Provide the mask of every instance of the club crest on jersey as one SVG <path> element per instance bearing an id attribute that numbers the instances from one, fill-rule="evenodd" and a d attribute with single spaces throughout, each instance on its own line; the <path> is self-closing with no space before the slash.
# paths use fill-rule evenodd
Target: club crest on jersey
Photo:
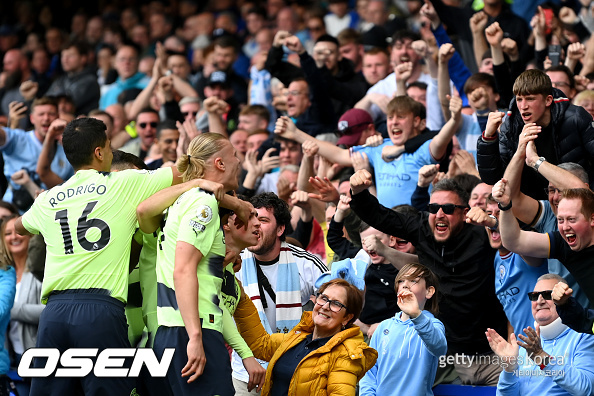
<path id="1" fill-rule="evenodd" d="M 506 274 L 506 270 L 505 266 L 501 264 L 499 267 L 499 274 L 500 280 L 502 280 L 504 279 Z"/>
<path id="2" fill-rule="evenodd" d="M 205 205 L 201 205 L 203 206 L 198 207 L 196 211 L 196 216 L 197 220 L 204 224 L 208 224 L 212 219 L 213 215 L 212 210 L 209 206 Z"/>

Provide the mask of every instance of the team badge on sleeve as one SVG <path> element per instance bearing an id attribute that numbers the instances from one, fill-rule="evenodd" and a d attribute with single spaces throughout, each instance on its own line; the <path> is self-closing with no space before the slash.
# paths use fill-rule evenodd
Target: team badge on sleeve
<path id="1" fill-rule="evenodd" d="M 203 206 L 198 207 L 196 213 L 196 217 L 198 221 L 204 224 L 208 224 L 212 219 L 213 215 L 212 210 L 209 206 L 205 205 L 201 205 Z"/>

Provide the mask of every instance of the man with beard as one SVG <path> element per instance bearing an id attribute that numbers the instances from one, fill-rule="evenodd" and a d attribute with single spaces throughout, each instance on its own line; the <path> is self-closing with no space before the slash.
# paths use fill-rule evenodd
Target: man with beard
<path id="1" fill-rule="evenodd" d="M 301 317 L 303 307 L 314 293 L 314 283 L 321 274 L 327 271 L 327 268 L 319 258 L 285 241 L 286 237 L 290 230 L 291 215 L 287 204 L 273 193 L 264 193 L 253 197 L 250 201 L 258 213 L 258 219 L 261 223 L 259 244 L 242 251 L 242 269 L 235 274 L 242 283 L 245 291 L 256 305 L 263 325 L 268 333 L 286 333 L 298 323 Z M 244 370 L 241 358 L 234 352 L 232 360 L 234 386 L 238 395 L 244 394 L 248 381 L 248 373 Z"/>
<path id="2" fill-rule="evenodd" d="M 496 385 L 501 368 L 494 360 L 489 345 L 483 337 L 485 328 L 499 327 L 500 331 L 505 331 L 505 315 L 495 295 L 495 282 L 492 264 L 495 252 L 490 245 L 487 235 L 481 227 L 467 223 L 468 193 L 451 179 L 445 179 L 434 185 L 427 210 L 416 215 L 397 213 L 379 204 L 378 200 L 369 193 L 368 188 L 372 182 L 372 175 L 366 170 L 359 170 L 350 179 L 352 200 L 351 207 L 360 218 L 371 226 L 387 234 L 405 239 L 415 246 L 420 263 L 429 267 L 439 277 L 441 293 L 438 318 L 444 323 L 448 345 L 448 355 L 472 355 L 474 359 L 455 360 L 455 369 L 464 384 Z"/>
<path id="3" fill-rule="evenodd" d="M 26 100 L 19 91 L 21 83 L 27 80 L 31 77 L 31 72 L 28 60 L 20 49 L 11 49 L 5 53 L 3 60 L 3 72 L 6 73 L 6 80 L 3 86 L 0 87 L 0 95 L 1 99 L 0 104 L 0 116 L 6 123 L 6 118 L 9 113 L 9 104 L 14 101 L 23 102 Z M 30 126 L 26 117 L 19 124 L 20 128 L 24 129 Z"/>

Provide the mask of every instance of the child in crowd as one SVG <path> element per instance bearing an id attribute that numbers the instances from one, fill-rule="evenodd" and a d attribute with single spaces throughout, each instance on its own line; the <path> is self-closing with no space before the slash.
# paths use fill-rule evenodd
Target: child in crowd
<path id="1" fill-rule="evenodd" d="M 436 275 L 428 268 L 420 264 L 414 263 L 403 267 L 396 278 L 396 293 L 401 311 L 392 318 L 383 321 L 377 328 L 370 342 L 370 346 L 378 351 L 378 361 L 366 374 L 360 382 L 360 396 L 396 394 L 433 395 L 432 389 L 439 357 L 447 352 L 447 345 L 444 324 L 433 316 L 438 312 L 437 292 L 438 282 Z M 428 309 L 424 310 L 427 303 Z"/>

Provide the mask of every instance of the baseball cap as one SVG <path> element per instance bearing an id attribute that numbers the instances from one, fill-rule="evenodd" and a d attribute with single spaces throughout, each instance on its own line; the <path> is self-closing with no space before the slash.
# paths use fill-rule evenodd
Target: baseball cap
<path id="1" fill-rule="evenodd" d="M 384 28 L 380 26 L 374 26 L 370 29 L 362 34 L 361 40 L 364 47 L 365 51 L 369 50 L 375 47 L 386 49 L 388 46 L 388 40 L 387 42 L 388 35 Z"/>
<path id="2" fill-rule="evenodd" d="M 223 71 L 216 71 L 212 72 L 208 80 L 207 85 L 208 86 L 219 84 L 226 87 L 229 87 L 229 82 L 227 77 L 227 73 Z"/>
<path id="3" fill-rule="evenodd" d="M 350 147 L 357 144 L 363 131 L 367 128 L 369 124 L 373 124 L 373 120 L 367 111 L 360 109 L 351 109 L 344 113 L 339 120 L 338 125 L 338 132 L 341 136 L 337 143 L 338 145 L 342 144 Z"/>

